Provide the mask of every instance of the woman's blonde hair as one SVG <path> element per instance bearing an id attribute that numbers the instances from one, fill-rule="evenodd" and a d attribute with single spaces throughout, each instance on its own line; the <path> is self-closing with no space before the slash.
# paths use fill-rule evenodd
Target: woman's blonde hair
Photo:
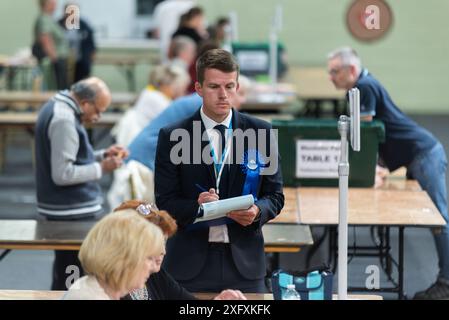
<path id="1" fill-rule="evenodd" d="M 130 290 L 136 276 L 149 256 L 158 256 L 164 249 L 164 239 L 161 229 L 149 223 L 134 210 L 129 209 L 109 214 L 98 222 L 90 231 L 81 246 L 79 256 L 82 266 L 86 273 L 94 276 L 113 290 L 126 291 Z"/>
<path id="2" fill-rule="evenodd" d="M 150 73 L 149 84 L 153 86 L 158 89 L 163 85 L 170 86 L 175 86 L 179 87 L 190 82 L 190 77 L 187 71 L 178 66 L 169 64 L 165 64 L 163 65 L 159 65 L 154 67 Z"/>

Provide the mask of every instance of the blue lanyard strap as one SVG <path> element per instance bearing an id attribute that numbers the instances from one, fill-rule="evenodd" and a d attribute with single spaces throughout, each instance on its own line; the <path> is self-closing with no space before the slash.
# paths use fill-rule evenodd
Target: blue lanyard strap
<path id="1" fill-rule="evenodd" d="M 232 118 L 228 129 L 226 129 L 228 138 L 226 142 L 226 146 L 221 156 L 221 160 L 219 163 L 216 158 L 216 154 L 209 138 L 209 141 L 212 155 L 214 163 L 214 167 L 216 180 L 217 194 L 220 182 L 223 169 L 224 163 L 229 152 L 230 147 L 231 143 L 233 129 L 232 124 Z"/>

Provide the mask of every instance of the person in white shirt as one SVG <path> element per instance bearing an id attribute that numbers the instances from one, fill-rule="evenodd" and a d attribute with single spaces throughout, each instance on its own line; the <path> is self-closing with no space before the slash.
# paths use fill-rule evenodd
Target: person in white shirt
<path id="1" fill-rule="evenodd" d="M 190 82 L 190 77 L 186 71 L 178 66 L 168 65 L 163 65 L 157 66 L 151 71 L 148 85 L 141 93 L 135 105 L 125 113 L 117 125 L 113 128 L 111 133 L 120 145 L 127 146 L 140 132 L 148 124 L 164 110 L 168 107 L 172 100 L 184 95 Z"/>
<path id="2" fill-rule="evenodd" d="M 154 12 L 154 16 L 156 33 L 160 41 L 160 45 L 161 61 L 166 62 L 168 61 L 167 57 L 168 51 L 172 36 L 179 26 L 180 16 L 185 13 L 195 5 L 195 1 L 191 0 L 165 0 L 156 5 Z"/>

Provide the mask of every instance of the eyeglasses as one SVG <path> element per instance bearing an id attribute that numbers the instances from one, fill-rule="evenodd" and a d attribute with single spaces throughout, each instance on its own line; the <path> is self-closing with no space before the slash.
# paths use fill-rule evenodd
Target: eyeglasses
<path id="1" fill-rule="evenodd" d="M 86 102 L 88 102 L 90 106 L 92 106 L 94 110 L 97 115 L 101 115 L 102 111 L 98 109 L 97 105 L 96 105 L 95 101 L 91 100 L 86 100 Z"/>
<path id="2" fill-rule="evenodd" d="M 151 213 L 155 213 L 159 211 L 159 210 L 155 204 L 151 203 L 152 204 L 140 204 L 136 209 L 136 211 L 140 214 L 144 216 L 147 216 L 151 214 Z"/>
<path id="3" fill-rule="evenodd" d="M 342 66 L 341 66 L 338 68 L 331 69 L 327 72 L 332 76 L 336 76 L 335 75 L 339 74 L 342 69 L 349 67 L 350 66 L 344 65 Z"/>

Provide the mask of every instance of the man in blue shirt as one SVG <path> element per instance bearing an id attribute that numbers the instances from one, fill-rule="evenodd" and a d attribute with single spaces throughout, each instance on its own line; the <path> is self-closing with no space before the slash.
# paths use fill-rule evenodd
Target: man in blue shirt
<path id="1" fill-rule="evenodd" d="M 130 154 L 126 161 L 135 160 L 147 166 L 150 170 L 154 171 L 154 165 L 157 142 L 160 129 L 170 124 L 186 118 L 194 114 L 201 106 L 203 102 L 201 97 L 196 93 L 183 97 L 177 99 L 165 110 L 156 118 L 148 124 L 130 144 L 128 148 Z M 237 109 L 245 102 L 247 91 L 249 88 L 249 80 L 240 74 L 239 79 L 240 87 L 238 93 L 238 100 L 233 103 Z"/>
<path id="2" fill-rule="evenodd" d="M 384 122 L 386 133 L 386 141 L 379 146 L 379 154 L 381 162 L 392 172 L 402 166 L 407 167 L 407 176 L 417 180 L 422 188 L 427 192 L 448 224 L 447 195 L 445 180 L 447 164 L 447 160 L 443 146 L 429 131 L 421 127 L 400 111 L 394 103 L 386 90 L 367 70 L 362 68 L 360 58 L 352 48 L 346 47 L 331 52 L 328 57 L 328 69 L 330 77 L 336 88 L 349 90 L 356 87 L 360 90 L 360 111 L 362 120 L 369 121 L 373 119 L 378 119 Z M 449 299 L 449 232 L 447 224 L 439 234 L 434 234 L 438 254 L 440 271 L 437 280 L 430 288 L 415 295 L 414 299 Z"/>
<path id="3" fill-rule="evenodd" d="M 190 116 L 202 106 L 202 98 L 196 93 L 193 94 L 177 99 L 165 110 L 156 118 L 147 125 L 134 140 L 130 143 L 129 148 L 130 155 L 127 161 L 134 160 L 143 164 L 153 171 L 154 171 L 154 164 L 157 142 L 160 129 L 172 123 Z"/>
<path id="4" fill-rule="evenodd" d="M 113 208 L 119 205 L 124 201 L 137 197 L 142 198 L 149 202 L 154 202 L 154 193 L 153 189 L 154 181 L 154 165 L 159 132 L 160 129 L 169 124 L 190 116 L 202 106 L 202 98 L 195 93 L 190 95 L 176 99 L 157 117 L 150 122 L 131 142 L 128 148 L 130 155 L 126 161 L 126 165 L 114 173 L 114 178 L 107 196 L 110 207 Z M 146 176 L 139 178 L 142 182 L 138 188 L 131 181 L 135 182 L 134 178 L 132 171 L 138 171 L 140 175 L 144 174 Z M 139 169 L 132 169 L 131 167 L 141 168 Z M 139 188 L 139 191 L 134 189 Z"/>

